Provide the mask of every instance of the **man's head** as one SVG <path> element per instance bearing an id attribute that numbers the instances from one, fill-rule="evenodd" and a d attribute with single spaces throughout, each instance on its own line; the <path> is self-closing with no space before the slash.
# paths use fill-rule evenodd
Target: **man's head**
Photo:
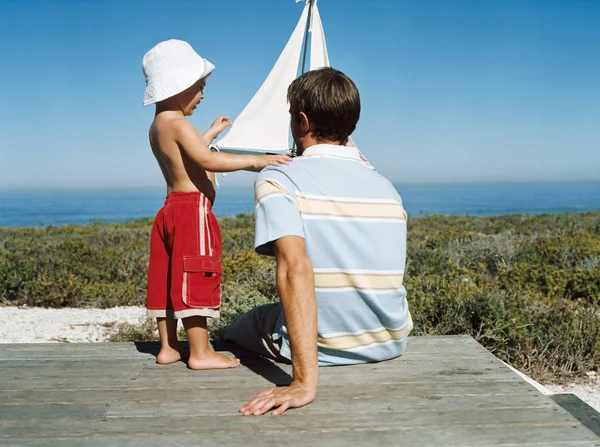
<path id="1" fill-rule="evenodd" d="M 290 107 L 292 134 L 301 154 L 306 148 L 319 143 L 328 143 L 345 145 L 349 137 L 355 129 L 360 116 L 360 98 L 358 90 L 352 80 L 343 73 L 330 67 L 327 67 L 307 72 L 292 82 L 288 89 L 288 100 Z"/>
<path id="2" fill-rule="evenodd" d="M 142 62 L 142 66 L 146 81 L 146 88 L 144 96 L 144 106 L 157 103 L 166 102 L 180 110 L 187 116 L 191 115 L 199 102 L 203 99 L 203 90 L 206 84 L 206 79 L 215 68 L 213 64 L 199 56 L 187 42 L 173 39 L 161 42 L 146 53 Z"/>

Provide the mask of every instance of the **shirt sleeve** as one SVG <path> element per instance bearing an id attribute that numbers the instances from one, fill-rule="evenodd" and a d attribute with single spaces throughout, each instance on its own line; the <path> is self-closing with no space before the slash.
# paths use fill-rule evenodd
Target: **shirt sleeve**
<path id="1" fill-rule="evenodd" d="M 304 228 L 301 216 L 295 201 L 295 186 L 285 174 L 273 168 L 267 168 L 260 173 L 255 182 L 255 217 L 256 221 L 255 244 L 255 251 L 261 255 L 274 256 L 273 243 L 284 236 L 298 236 L 304 238 Z"/>

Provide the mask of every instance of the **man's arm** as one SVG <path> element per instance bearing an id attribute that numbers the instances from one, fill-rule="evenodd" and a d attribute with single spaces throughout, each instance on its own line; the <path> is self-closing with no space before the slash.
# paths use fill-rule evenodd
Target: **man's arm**
<path id="1" fill-rule="evenodd" d="M 186 120 L 181 119 L 176 125 L 176 134 L 177 142 L 190 159 L 207 171 L 216 172 L 230 172 L 249 169 L 254 170 L 260 170 L 269 165 L 278 166 L 291 162 L 291 158 L 283 155 L 267 155 L 263 156 L 245 155 L 235 155 L 218 152 L 211 152 L 206 143 L 206 137 L 200 135 L 198 131 Z"/>
<path id="2" fill-rule="evenodd" d="M 291 346 L 293 373 L 293 379 L 316 392 L 318 377 L 317 336 L 317 310 L 315 294 L 314 277 L 312 264 L 306 253 L 305 240 L 297 236 L 286 236 L 274 242 L 274 248 L 277 266 L 277 287 L 282 306 Z"/>
<path id="3" fill-rule="evenodd" d="M 273 388 L 259 393 L 246 405 L 239 410 L 243 415 L 261 415 L 276 407 L 272 414 L 281 414 L 289 408 L 302 407 L 312 402 L 316 397 L 318 377 L 317 338 L 317 310 L 314 285 L 314 276 L 311 262 L 306 253 L 304 238 L 297 236 L 287 236 L 274 241 L 274 248 L 277 266 L 277 287 L 290 340 L 293 372 L 293 380 L 290 386 Z"/>

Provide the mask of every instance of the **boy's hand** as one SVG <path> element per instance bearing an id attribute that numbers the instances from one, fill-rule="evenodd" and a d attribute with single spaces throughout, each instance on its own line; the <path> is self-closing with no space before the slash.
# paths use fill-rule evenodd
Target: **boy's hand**
<path id="1" fill-rule="evenodd" d="M 229 121 L 228 117 L 224 116 L 220 116 L 222 117 L 217 118 L 212 124 L 209 130 L 214 136 L 215 138 L 222 132 L 227 128 L 232 126 L 232 122 Z"/>
<path id="2" fill-rule="evenodd" d="M 259 171 L 263 169 L 268 166 L 275 166 L 288 165 L 292 162 L 292 158 L 286 155 L 266 155 L 262 156 L 256 156 L 255 170 Z"/>

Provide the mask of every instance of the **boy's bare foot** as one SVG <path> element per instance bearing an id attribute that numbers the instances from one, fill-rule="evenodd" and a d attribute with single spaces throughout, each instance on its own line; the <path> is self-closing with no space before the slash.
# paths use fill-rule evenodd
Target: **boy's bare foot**
<path id="1" fill-rule="evenodd" d="M 240 364 L 240 360 L 236 358 L 231 358 L 213 351 L 209 351 L 200 358 L 192 357 L 188 360 L 188 368 L 195 370 L 220 369 L 225 369 L 238 367 Z"/>
<path id="2" fill-rule="evenodd" d="M 189 357 L 189 352 L 184 351 L 180 351 L 170 347 L 166 348 L 161 348 L 161 349 L 157 357 L 157 363 L 160 364 L 166 365 L 170 364 L 175 363 L 183 359 L 184 360 Z"/>

